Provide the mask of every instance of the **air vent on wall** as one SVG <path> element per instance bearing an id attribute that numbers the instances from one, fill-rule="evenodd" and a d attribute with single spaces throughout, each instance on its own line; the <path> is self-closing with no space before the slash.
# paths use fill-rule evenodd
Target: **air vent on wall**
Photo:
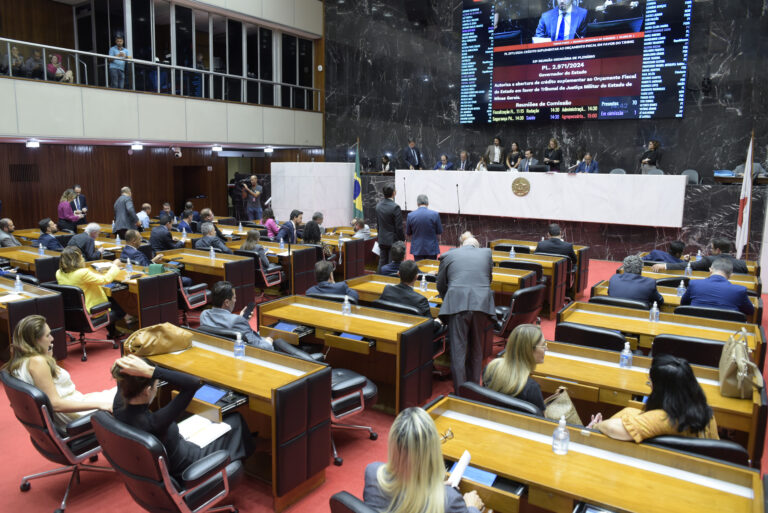
<path id="1" fill-rule="evenodd" d="M 10 182 L 39 182 L 39 170 L 37 164 L 9 164 L 9 170 Z"/>

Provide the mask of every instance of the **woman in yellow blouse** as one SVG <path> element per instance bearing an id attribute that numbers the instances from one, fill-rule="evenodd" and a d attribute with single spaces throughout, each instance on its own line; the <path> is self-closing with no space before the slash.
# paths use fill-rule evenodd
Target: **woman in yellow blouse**
<path id="1" fill-rule="evenodd" d="M 595 427 L 607 436 L 620 440 L 640 442 L 647 439 L 663 435 L 670 435 L 714 439 L 719 439 L 716 422 L 711 408 L 707 403 L 706 398 L 688 362 L 684 359 L 665 354 L 661 354 L 653 358 L 650 370 L 650 380 L 651 392 L 644 411 L 636 408 L 625 408 L 608 420 L 603 421 L 600 414 L 596 415 L 588 427 Z"/>
<path id="2" fill-rule="evenodd" d="M 120 271 L 118 266 L 119 260 L 115 259 L 107 272 L 103 274 L 94 271 L 85 265 L 85 261 L 79 248 L 72 246 L 68 246 L 63 250 L 60 260 L 60 268 L 56 273 L 57 282 L 62 285 L 76 286 L 83 291 L 88 311 L 96 305 L 109 301 L 111 305 L 110 312 L 110 322 L 107 328 L 110 339 L 116 337 L 115 323 L 125 317 L 125 313 L 115 300 L 106 296 L 103 286 L 112 282 L 116 278 Z"/>

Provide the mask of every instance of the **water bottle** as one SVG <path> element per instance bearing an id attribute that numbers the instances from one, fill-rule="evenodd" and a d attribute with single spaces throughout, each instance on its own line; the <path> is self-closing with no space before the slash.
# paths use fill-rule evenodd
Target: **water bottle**
<path id="1" fill-rule="evenodd" d="M 242 335 L 238 332 L 236 335 L 236 339 L 234 343 L 233 350 L 233 354 L 236 359 L 243 359 L 245 355 L 245 345 L 242 339 Z"/>
<path id="2" fill-rule="evenodd" d="M 279 241 L 279 248 L 280 250 L 284 250 L 285 247 L 284 242 L 282 238 L 280 238 Z"/>
<path id="3" fill-rule="evenodd" d="M 113 219 L 112 221 L 111 228 L 113 234 L 115 230 L 115 222 Z"/>
<path id="4" fill-rule="evenodd" d="M 428 289 L 428 283 L 424 274 L 422 274 L 420 285 L 421 290 L 426 292 Z"/>
<path id="5" fill-rule="evenodd" d="M 685 294 L 686 290 L 686 286 L 685 285 L 684 280 L 681 280 L 679 285 L 677 288 L 677 297 L 681 297 Z"/>
<path id="6" fill-rule="evenodd" d="M 652 322 L 658 322 L 660 317 L 658 305 L 656 301 L 655 300 L 651 309 L 650 308 L 649 316 L 649 320 Z"/>
<path id="7" fill-rule="evenodd" d="M 625 342 L 624 348 L 620 354 L 620 367 L 625 368 L 629 368 L 632 366 L 633 356 L 631 351 L 629 342 Z"/>
<path id="8" fill-rule="evenodd" d="M 568 453 L 569 437 L 569 433 L 566 424 L 565 416 L 561 416 L 558 426 L 553 433 L 552 444 L 553 453 L 560 455 L 564 455 Z"/>
<path id="9" fill-rule="evenodd" d="M 210 247 L 209 252 L 209 257 L 212 261 L 215 260 L 215 251 L 213 247 Z"/>
<path id="10" fill-rule="evenodd" d="M 686 267 L 684 272 L 684 276 L 689 277 L 693 276 L 692 275 L 692 270 L 690 262 L 689 262 Z"/>
<path id="11" fill-rule="evenodd" d="M 700 261 L 703 257 L 701 250 L 699 249 L 696 256 L 696 261 Z"/>
<path id="12" fill-rule="evenodd" d="M 14 287 L 14 291 L 17 293 L 23 292 L 23 284 L 21 280 L 19 275 L 17 274 L 15 281 Z"/>
<path id="13" fill-rule="evenodd" d="M 237 231 L 240 232 L 244 231 L 243 230 L 242 223 L 240 222 L 239 221 Z"/>
<path id="14" fill-rule="evenodd" d="M 186 229 L 184 228 L 182 228 L 182 236 L 181 241 L 184 242 L 186 241 L 187 236 Z"/>
<path id="15" fill-rule="evenodd" d="M 344 302 L 342 306 L 342 314 L 345 315 L 350 315 L 351 313 L 351 304 L 347 295 L 345 295 L 344 300 Z"/>
<path id="16" fill-rule="evenodd" d="M 132 263 L 130 259 L 127 259 L 126 265 L 125 267 L 126 273 L 130 276 L 133 272 L 133 267 Z"/>
<path id="17" fill-rule="evenodd" d="M 43 245 L 44 244 L 38 243 L 38 255 L 43 256 L 45 255 L 45 249 Z"/>
<path id="18" fill-rule="evenodd" d="M 343 243 L 342 239 L 342 235 L 343 234 L 339 233 L 338 240 L 338 247 L 341 248 Z"/>
<path id="19" fill-rule="evenodd" d="M 176 216 L 174 216 L 173 221 L 174 226 L 176 224 L 178 224 L 178 221 Z"/>
<path id="20" fill-rule="evenodd" d="M 514 259 L 516 257 L 516 253 L 513 245 L 510 249 L 509 253 L 509 257 L 510 259 Z"/>
<path id="21" fill-rule="evenodd" d="M 121 246 L 121 239 L 119 235 L 120 234 L 116 235 L 116 242 L 115 242 L 117 246 Z"/>

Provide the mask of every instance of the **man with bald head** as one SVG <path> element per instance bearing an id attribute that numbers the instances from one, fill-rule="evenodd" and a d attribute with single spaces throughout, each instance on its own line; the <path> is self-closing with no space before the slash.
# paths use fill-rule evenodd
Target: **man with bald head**
<path id="1" fill-rule="evenodd" d="M 491 249 L 480 248 L 479 241 L 470 235 L 463 240 L 461 247 L 447 252 L 440 263 L 437 279 L 437 289 L 443 299 L 439 316 L 447 318 L 451 355 L 451 369 L 454 385 L 454 392 L 458 394 L 459 386 L 466 381 L 480 383 L 484 348 L 486 344 L 490 344 L 493 334 L 492 327 L 495 314 L 495 307 L 491 285 L 493 263 Z"/>

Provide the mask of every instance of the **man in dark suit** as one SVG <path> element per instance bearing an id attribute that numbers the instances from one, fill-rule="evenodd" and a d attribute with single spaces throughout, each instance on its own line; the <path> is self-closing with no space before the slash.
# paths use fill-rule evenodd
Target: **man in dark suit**
<path id="1" fill-rule="evenodd" d="M 297 240 L 297 231 L 302 222 L 303 212 L 299 210 L 295 209 L 290 212 L 289 220 L 282 225 L 275 238 L 278 241 L 282 240 L 285 244 L 295 244 Z"/>
<path id="2" fill-rule="evenodd" d="M 493 144 L 488 146 L 484 155 L 489 170 L 506 170 L 505 166 L 506 152 L 502 144 L 500 137 L 493 137 Z"/>
<path id="3" fill-rule="evenodd" d="M 172 218 L 166 213 L 164 212 L 160 214 L 159 219 L 160 225 L 153 228 L 150 235 L 150 244 L 154 251 L 161 251 L 177 249 L 184 247 L 184 242 L 179 241 L 171 235 L 170 230 L 172 226 Z"/>
<path id="4" fill-rule="evenodd" d="M 453 163 L 449 161 L 447 155 L 444 154 L 440 156 L 440 160 L 435 164 L 434 170 L 451 170 L 454 168 Z"/>
<path id="5" fill-rule="evenodd" d="M 703 280 L 690 280 L 688 287 L 681 300 L 681 305 L 688 305 L 741 311 L 747 315 L 754 314 L 754 308 L 748 296 L 746 287 L 730 283 L 729 281 L 733 268 L 731 261 L 724 258 L 718 258 L 713 261 L 710 271 L 710 276 Z"/>
<path id="6" fill-rule="evenodd" d="M 400 283 L 395 285 L 386 285 L 379 299 L 393 303 L 402 304 L 414 307 L 418 309 L 420 315 L 428 318 L 432 318 L 429 302 L 426 297 L 413 290 L 420 269 L 413 260 L 404 260 L 399 268 Z M 442 326 L 442 321 L 438 318 L 434 320 L 434 329 L 439 330 Z"/>
<path id="7" fill-rule="evenodd" d="M 469 171 L 475 169 L 469 159 L 469 155 L 467 151 L 462 150 L 460 153 L 460 158 L 456 165 L 456 169 L 462 171 Z"/>
<path id="8" fill-rule="evenodd" d="M 386 185 L 383 189 L 384 199 L 376 205 L 376 212 L 378 236 L 378 243 L 380 252 L 379 259 L 378 271 L 381 272 L 381 268 L 388 263 L 390 259 L 389 252 L 395 241 L 405 241 L 405 236 L 402 223 L 402 213 L 398 204 L 394 200 L 396 192 L 394 187 L 390 185 Z"/>
<path id="9" fill-rule="evenodd" d="M 655 280 L 641 275 L 643 267 L 642 260 L 636 255 L 629 255 L 624 259 L 623 264 L 624 273 L 620 274 L 614 274 L 609 281 L 608 295 L 612 297 L 642 301 L 648 303 L 650 307 L 655 301 L 659 307 L 663 304 L 663 298 L 657 289 Z"/>
<path id="10" fill-rule="evenodd" d="M 700 260 L 690 262 L 692 270 L 697 271 L 709 271 L 714 260 L 720 258 L 724 258 L 730 261 L 735 273 L 746 274 L 749 272 L 745 261 L 740 259 L 731 254 L 731 242 L 725 239 L 716 238 L 712 240 L 710 248 L 710 254 L 705 256 Z M 688 262 L 683 261 L 679 263 L 656 264 L 651 268 L 656 272 L 667 269 L 672 270 L 683 270 L 687 267 Z"/>
<path id="11" fill-rule="evenodd" d="M 67 245 L 68 246 L 75 246 L 79 248 L 85 260 L 90 261 L 98 260 L 102 258 L 101 251 L 96 249 L 95 240 L 100 235 L 100 226 L 96 223 L 89 223 L 85 228 L 84 232 L 78 234 L 72 237 Z"/>
<path id="12" fill-rule="evenodd" d="M 541 15 L 539 23 L 536 30 L 535 37 L 548 37 L 551 41 L 568 40 L 577 38 L 582 38 L 586 35 L 587 19 L 587 9 L 572 5 L 574 0 L 558 0 L 558 7 L 545 12 Z"/>
<path id="13" fill-rule="evenodd" d="M 38 246 L 41 246 L 45 249 L 55 251 L 63 251 L 63 247 L 59 241 L 52 234 L 57 231 L 57 225 L 49 218 L 44 218 L 39 223 L 39 227 L 41 231 L 41 235 L 38 239 Z"/>
<path id="14" fill-rule="evenodd" d="M 454 386 L 454 392 L 458 392 L 460 384 L 469 381 L 480 384 L 484 347 L 491 342 L 493 320 L 495 316 L 495 307 L 491 285 L 493 263 L 491 250 L 486 248 L 481 249 L 477 240 L 471 236 L 465 240 L 462 247 L 446 253 L 441 261 L 437 278 L 437 289 L 443 300 L 440 312 L 440 317 L 447 317 L 451 356 L 451 369 Z"/>
<path id="15" fill-rule="evenodd" d="M 357 291 L 349 288 L 346 282 L 335 283 L 333 276 L 333 263 L 324 260 L 316 262 L 314 270 L 317 283 L 318 284 L 306 290 L 306 294 L 323 294 L 346 295 L 357 302 L 359 298 Z"/>
<path id="16" fill-rule="evenodd" d="M 114 233 L 124 239 L 127 230 L 136 228 L 139 222 L 132 199 L 132 193 L 130 188 L 126 186 L 121 189 L 121 194 L 114 203 Z"/>
<path id="17" fill-rule="evenodd" d="M 684 261 L 681 258 L 685 248 L 685 244 L 681 241 L 674 241 L 669 244 L 669 252 L 657 249 L 652 250 L 641 259 L 645 261 L 673 263 L 680 263 Z"/>
<path id="18" fill-rule="evenodd" d="M 434 260 L 440 252 L 438 236 L 442 234 L 442 227 L 439 213 L 428 208 L 429 202 L 428 197 L 421 193 L 417 198 L 417 202 L 418 208 L 407 215 L 406 224 L 406 234 L 411 237 L 411 242 L 410 253 L 414 256 L 414 260 L 430 259 Z"/>
<path id="19" fill-rule="evenodd" d="M 397 276 L 399 271 L 400 266 L 405 257 L 406 251 L 405 243 L 401 241 L 396 241 L 390 250 L 390 262 L 381 267 L 380 274 L 391 276 Z"/>
<path id="20" fill-rule="evenodd" d="M 188 200 L 185 204 L 184 210 L 188 210 L 192 211 L 193 215 L 193 216 L 192 220 L 199 223 L 201 220 L 200 214 L 199 212 L 194 210 L 194 206 L 192 202 Z"/>
<path id="21" fill-rule="evenodd" d="M 208 251 L 212 247 L 223 253 L 229 254 L 233 254 L 233 251 L 224 244 L 219 237 L 217 237 L 213 223 L 205 222 L 201 226 L 201 232 L 203 236 L 197 240 L 194 244 L 195 249 Z"/>
<path id="22" fill-rule="evenodd" d="M 423 169 L 423 162 L 420 150 L 416 147 L 414 139 L 409 139 L 408 143 L 408 147 L 403 151 L 403 158 L 405 161 L 407 166 L 412 170 L 419 169 L 419 170 Z"/>
<path id="23" fill-rule="evenodd" d="M 597 162 L 592 157 L 591 153 L 588 152 L 584 154 L 583 160 L 579 163 L 574 172 L 577 173 L 599 173 L 599 166 Z"/>
<path id="24" fill-rule="evenodd" d="M 568 257 L 570 260 L 572 265 L 576 264 L 577 258 L 573 248 L 573 244 L 563 241 L 561 237 L 561 229 L 558 224 L 554 223 L 549 225 L 547 239 L 540 241 L 535 249 L 535 253 L 548 253 L 560 255 Z"/>
<path id="25" fill-rule="evenodd" d="M 524 154 L 524 158 L 521 161 L 520 165 L 518 169 L 521 172 L 529 172 L 531 167 L 539 164 L 538 160 L 534 158 L 533 152 L 531 149 L 527 149 Z"/>
<path id="26" fill-rule="evenodd" d="M 218 237 L 222 244 L 226 244 L 227 240 L 219 229 L 217 225 L 214 221 L 215 216 L 210 208 L 206 208 L 200 211 L 200 221 L 198 224 L 198 229 L 201 234 L 202 232 L 202 224 L 207 222 L 212 224 L 213 226 L 216 237 Z"/>
<path id="27" fill-rule="evenodd" d="M 126 262 L 129 258 L 133 264 L 143 266 L 148 266 L 152 263 L 159 263 L 164 255 L 159 253 L 151 259 L 138 249 L 141 246 L 142 238 L 141 234 L 136 230 L 128 230 L 126 233 L 125 240 L 126 244 L 120 255 L 121 261 Z"/>
<path id="28" fill-rule="evenodd" d="M 74 184 L 73 191 L 75 192 L 76 196 L 74 200 L 70 202 L 71 207 L 74 213 L 84 215 L 74 224 L 78 225 L 87 223 L 86 215 L 88 210 L 86 197 L 81 193 L 82 189 L 79 184 Z"/>

